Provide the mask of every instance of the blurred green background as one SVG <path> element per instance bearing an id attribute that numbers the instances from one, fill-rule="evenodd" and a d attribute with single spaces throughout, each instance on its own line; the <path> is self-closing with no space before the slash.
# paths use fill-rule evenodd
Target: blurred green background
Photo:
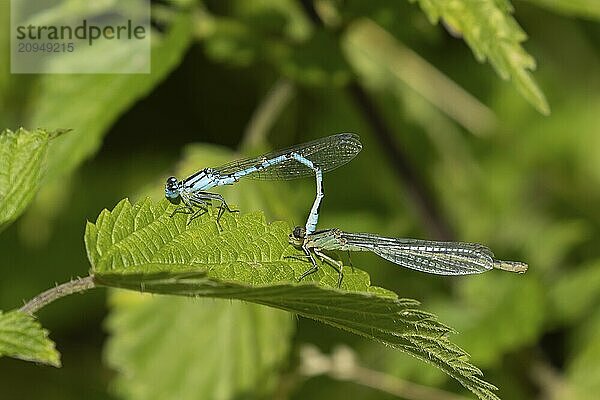
<path id="1" fill-rule="evenodd" d="M 10 75 L 8 52 L 9 1 L 1 0 L 0 128 L 73 128 L 51 145 L 45 184 L 27 213 L 0 235 L 0 305 L 5 311 L 53 285 L 87 273 L 88 267 L 83 241 L 84 224 L 125 197 L 161 196 L 164 179 L 244 156 L 345 131 L 359 133 L 365 148 L 352 163 L 326 176 L 320 226 L 398 236 L 476 241 L 488 244 L 499 258 L 526 261 L 531 267 L 523 277 L 497 272 L 474 277 L 444 278 L 403 270 L 372 255 L 355 254 L 352 261 L 370 271 L 372 283 L 417 300 L 458 332 L 452 339 L 468 352 L 503 399 L 594 399 L 600 388 L 600 246 L 600 25 L 600 5 L 597 1 L 523 0 L 513 2 L 514 16 L 529 38 L 523 46 L 538 62 L 533 76 L 548 100 L 552 113 L 545 117 L 543 100 L 525 77 L 503 81 L 488 63 L 479 63 L 461 36 L 471 27 L 500 23 L 494 11 L 510 22 L 493 37 L 480 37 L 473 47 L 487 43 L 491 56 L 504 49 L 518 61 L 518 42 L 523 38 L 507 15 L 507 1 L 455 2 L 454 17 L 433 26 L 418 4 L 388 0 L 304 1 L 281 0 L 152 2 L 154 27 L 151 75 Z M 261 373 L 227 389 L 199 385 L 187 390 L 183 381 L 172 380 L 171 398 L 381 399 L 395 397 L 358 383 L 327 376 L 303 377 L 299 349 L 311 343 L 327 354 L 343 343 L 352 348 L 364 368 L 450 392 L 468 394 L 434 368 L 398 352 L 308 320 L 257 313 L 252 325 L 239 320 L 247 306 L 226 302 L 154 298 L 147 300 L 100 290 L 69 297 L 44 309 L 38 316 L 63 354 L 63 368 L 56 369 L 0 358 L 0 380 L 4 399 L 78 399 L 145 398 L 143 393 L 161 393 L 162 378 L 128 380 L 128 374 L 146 361 L 127 360 L 126 345 L 138 344 L 137 353 L 164 365 L 165 371 L 193 371 L 201 382 L 215 370 L 269 360 Z M 303 223 L 314 192 L 314 182 L 309 179 L 284 183 L 247 181 L 221 192 L 244 211 L 263 209 L 269 218 Z M 235 352 L 226 360 L 192 345 L 197 331 L 206 347 L 220 339 L 213 326 L 244 336 L 242 345 L 263 350 L 242 361 Z M 170 323 L 164 316 L 183 312 L 185 324 Z M 277 337 L 270 345 L 259 345 L 261 335 Z M 149 309 L 139 311 L 144 301 L 153 302 Z M 437 1 L 420 1 L 422 7 L 436 5 Z M 160 332 L 169 332 L 170 343 L 163 341 Z M 144 327 L 155 323 L 154 337 Z"/>

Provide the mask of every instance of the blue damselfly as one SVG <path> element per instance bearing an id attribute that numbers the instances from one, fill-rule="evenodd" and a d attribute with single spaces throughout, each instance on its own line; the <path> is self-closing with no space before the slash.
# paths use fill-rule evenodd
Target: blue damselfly
<path id="1" fill-rule="evenodd" d="M 499 269 L 523 274 L 527 269 L 527 264 L 520 262 L 498 260 L 487 246 L 478 243 L 439 241 L 387 237 L 366 233 L 350 233 L 335 229 L 322 230 L 309 233 L 302 227 L 296 227 L 290 235 L 289 239 L 291 244 L 302 249 L 313 266 L 301 275 L 300 280 L 317 271 L 318 267 L 312 253 L 332 266 L 339 273 L 338 286 L 341 285 L 343 274 L 343 264 L 326 255 L 323 251 L 369 251 L 400 266 L 432 274 L 445 275 L 459 275 L 478 274 L 494 269 Z"/>
<path id="2" fill-rule="evenodd" d="M 180 212 L 192 214 L 191 220 L 207 211 L 207 204 L 218 200 L 221 204 L 217 220 L 218 221 L 224 210 L 233 212 L 221 195 L 206 191 L 214 187 L 234 184 L 242 177 L 247 176 L 253 179 L 266 180 L 287 180 L 310 176 L 314 174 L 316 178 L 316 196 L 305 226 L 306 232 L 310 233 L 315 232 L 318 220 L 321 202 L 324 196 L 322 174 L 337 168 L 349 162 L 361 151 L 362 147 L 358 136 L 351 133 L 340 133 L 252 158 L 238 160 L 216 168 L 206 168 L 180 181 L 174 177 L 169 177 L 166 182 L 165 189 L 165 197 L 174 204 L 184 203 L 173 212 Z"/>

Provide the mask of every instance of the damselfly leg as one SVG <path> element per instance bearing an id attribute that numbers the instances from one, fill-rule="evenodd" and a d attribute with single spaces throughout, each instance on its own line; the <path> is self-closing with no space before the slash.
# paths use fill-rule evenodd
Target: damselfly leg
<path id="1" fill-rule="evenodd" d="M 186 215 L 192 214 L 195 212 L 192 207 L 187 205 L 182 205 L 184 206 L 180 206 L 176 207 L 170 215 L 170 217 L 172 217 L 177 214 L 179 213 L 184 214 L 188 214 Z"/>
<path id="2" fill-rule="evenodd" d="M 170 217 L 172 217 L 176 214 L 181 213 L 181 214 L 192 215 L 188 218 L 187 225 L 188 225 L 195 219 L 206 213 L 210 204 L 210 200 L 207 201 L 201 198 L 197 198 L 195 197 L 188 198 L 182 197 L 181 199 L 184 204 L 179 206 L 171 213 Z"/>
<path id="3" fill-rule="evenodd" d="M 305 256 L 294 255 L 290 256 L 286 256 L 283 258 L 290 258 L 295 259 L 306 262 L 310 262 L 312 265 L 312 267 L 305 271 L 298 279 L 298 281 L 301 281 L 308 276 L 317 272 L 319 268 L 313 255 L 307 247 L 302 246 L 303 251 L 305 252 Z M 332 258 L 323 253 L 317 249 L 313 249 L 314 253 L 321 261 L 325 262 L 331 266 L 338 274 L 337 287 L 341 287 L 341 285 L 343 278 L 343 263 Z"/>
<path id="4" fill-rule="evenodd" d="M 187 226 L 188 225 L 195 219 L 202 216 L 203 215 L 208 212 L 208 206 L 212 206 L 211 200 L 207 201 L 198 201 L 194 199 L 192 199 L 192 203 L 198 207 L 198 208 L 189 218 L 187 222 Z"/>
<path id="5" fill-rule="evenodd" d="M 351 266 L 352 272 L 354 272 L 354 268 L 351 256 L 351 254 L 350 250 L 347 250 L 348 260 L 350 268 Z"/>
<path id="6" fill-rule="evenodd" d="M 231 209 L 225 200 L 222 195 L 216 193 L 206 192 L 197 192 L 192 196 L 191 201 L 196 204 L 200 207 L 204 207 L 204 210 L 198 210 L 200 215 L 193 215 L 190 220 L 198 217 L 202 215 L 208 211 L 206 205 L 211 204 L 212 206 L 212 201 L 219 201 L 220 203 L 216 221 L 218 226 L 221 231 L 222 227 L 220 223 L 220 220 L 225 210 L 231 213 L 240 211 Z"/>
<path id="7" fill-rule="evenodd" d="M 323 261 L 329 264 L 338 274 L 337 288 L 338 287 L 340 289 L 343 278 L 343 262 L 335 260 L 332 258 L 323 253 L 317 249 L 313 249 L 313 250 L 318 257 Z"/>

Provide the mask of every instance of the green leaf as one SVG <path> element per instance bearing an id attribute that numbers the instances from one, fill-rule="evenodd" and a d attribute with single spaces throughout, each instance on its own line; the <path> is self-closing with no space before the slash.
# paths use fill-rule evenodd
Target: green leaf
<path id="1" fill-rule="evenodd" d="M 247 303 L 207 299 L 191 299 L 162 296 L 142 296 L 129 292 L 118 292 L 112 299 L 113 310 L 108 321 L 108 328 L 112 335 L 107 346 L 107 358 L 110 365 L 119 372 L 116 382 L 116 390 L 126 399 L 233 399 L 251 393 L 257 396 L 270 394 L 277 382 L 279 369 L 287 358 L 294 321 L 288 313 Z"/>
<path id="2" fill-rule="evenodd" d="M 600 20 L 600 2 L 587 0 L 524 0 L 531 3 L 568 16 L 575 16 L 593 19 Z"/>
<path id="3" fill-rule="evenodd" d="M 437 321 L 433 315 L 416 309 L 418 302 L 408 299 L 398 299 L 394 293 L 370 285 L 368 274 L 357 269 L 346 272 L 341 291 L 335 288 L 337 273 L 324 264 L 311 279 L 299 284 L 295 281 L 308 267 L 306 262 L 286 257 L 303 255 L 286 240 L 291 229 L 285 223 L 277 222 L 267 225 L 261 212 L 241 215 L 225 213 L 221 220 L 222 232 L 218 228 L 213 212 L 207 213 L 188 224 L 186 216 L 179 214 L 170 218 L 173 207 L 165 200 L 155 204 L 148 200 L 132 205 L 125 198 L 112 211 L 104 210 L 95 223 L 88 223 L 84 237 L 96 284 L 162 294 L 213 297 L 243 300 L 289 311 L 391 346 L 409 353 L 440 368 L 482 399 L 498 399 L 493 393 L 494 387 L 480 378 L 481 371 L 469 362 L 467 354 L 447 339 L 451 329 Z"/>
<path id="4" fill-rule="evenodd" d="M 168 30 L 164 36 L 157 32 L 152 32 L 151 62 L 151 74 L 54 74 L 44 75 L 39 83 L 40 91 L 32 108 L 34 110 L 31 122 L 33 126 L 67 127 L 76 130 L 77 134 L 70 135 L 63 140 L 52 145 L 50 153 L 48 177 L 52 179 L 75 168 L 84 160 L 97 151 L 101 144 L 102 138 L 117 118 L 139 99 L 145 96 L 177 66 L 191 41 L 193 25 L 189 11 L 181 11 L 166 23 Z M 119 57 L 114 57 L 115 62 L 121 62 Z"/>
<path id="5" fill-rule="evenodd" d="M 600 365 L 597 361 L 600 356 L 600 341 L 598 341 L 598 331 L 600 328 L 600 313 L 596 312 L 592 312 L 586 316 L 585 323 L 578 325 L 577 329 L 571 331 L 571 346 L 573 350 L 567 361 L 565 368 L 566 386 L 567 394 L 557 398 L 571 399 L 580 399 L 584 400 L 597 398 L 600 387 Z"/>
<path id="6" fill-rule="evenodd" d="M 487 368 L 499 364 L 503 355 L 512 351 L 516 351 L 524 346 L 536 343 L 543 329 L 545 319 L 544 286 L 534 279 L 520 279 L 510 274 L 490 274 L 462 280 L 455 289 L 459 298 L 454 301 L 445 298 L 431 308 L 455 326 L 460 326 L 460 334 L 457 338 L 457 344 L 467 346 L 472 351 L 474 360 L 481 366 Z"/>
<path id="7" fill-rule="evenodd" d="M 600 298 L 600 260 L 593 260 L 566 275 L 559 280 L 550 288 L 549 293 L 550 299 L 553 305 L 553 311 L 552 316 L 556 318 L 557 322 L 566 323 L 588 317 L 590 313 L 597 309 Z"/>
<path id="8" fill-rule="evenodd" d="M 25 209 L 34 197 L 38 190 L 40 181 L 44 170 L 48 146 L 51 139 L 59 135 L 63 131 L 49 132 L 40 129 L 30 132 L 21 128 L 17 131 L 6 130 L 0 133 L 0 231 L 17 218 Z"/>
<path id="9" fill-rule="evenodd" d="M 536 64 L 534 59 L 522 48 L 521 43 L 528 37 L 511 15 L 513 9 L 508 0 L 457 0 L 453 1 L 439 0 L 410 0 L 413 2 L 418 1 L 421 8 L 428 17 L 431 23 L 435 24 L 442 18 L 452 31 L 461 35 L 472 50 L 476 58 L 481 62 L 488 60 L 502 78 L 506 80 L 510 79 L 522 95 L 541 113 L 547 115 L 550 111 L 547 101 L 528 71 L 535 69 Z"/>
<path id="10" fill-rule="evenodd" d="M 6 313 L 0 312 L 0 357 L 7 356 L 28 361 L 47 364 L 56 367 L 60 367 L 60 354 L 55 350 L 55 345 L 48 337 L 48 332 L 30 315 L 17 311 L 13 311 Z"/>
<path id="11" fill-rule="evenodd" d="M 429 309 L 460 332 L 454 341 L 460 346 L 468 347 L 474 363 L 483 368 L 490 369 L 499 368 L 507 354 L 513 354 L 528 346 L 535 344 L 543 331 L 546 315 L 544 291 L 545 287 L 539 282 L 528 276 L 523 279 L 518 279 L 512 274 L 487 274 L 480 276 L 465 277 L 454 283 L 453 297 L 441 296 L 427 305 Z M 426 371 L 423 366 L 409 359 L 404 354 L 388 354 L 382 355 L 374 354 L 373 358 L 389 373 L 430 386 L 439 386 L 446 378 L 436 371 Z M 506 389 L 503 384 L 502 390 Z"/>

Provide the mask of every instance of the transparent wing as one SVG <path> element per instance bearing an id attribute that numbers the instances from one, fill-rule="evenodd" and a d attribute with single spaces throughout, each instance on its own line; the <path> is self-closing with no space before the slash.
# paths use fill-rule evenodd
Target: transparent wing
<path id="1" fill-rule="evenodd" d="M 475 255 L 468 256 L 453 254 L 437 253 L 433 253 L 405 250 L 398 251 L 391 248 L 383 249 L 377 248 L 372 251 L 381 257 L 404 267 L 432 274 L 447 275 L 462 275 L 483 273 L 493 268 L 493 260 L 488 256 L 483 255 L 473 256 Z"/>
<path id="2" fill-rule="evenodd" d="M 461 275 L 482 273 L 494 268 L 494 261 L 493 254 L 489 248 L 483 245 L 476 243 L 432 241 L 413 239 L 390 238 L 369 234 L 343 232 L 340 237 L 345 239 L 346 244 L 351 250 L 352 247 L 373 252 L 383 258 L 401 266 L 427 273 L 445 275 Z"/>
<path id="3" fill-rule="evenodd" d="M 234 161 L 220 167 L 214 168 L 215 172 L 222 176 L 228 175 L 262 163 L 266 159 L 270 159 L 293 152 L 297 153 L 311 161 L 325 172 L 335 169 L 349 162 L 361 151 L 362 145 L 358 136 L 351 133 L 341 133 L 265 154 L 257 157 Z M 314 172 L 309 168 L 293 159 L 289 159 L 282 162 L 249 174 L 247 178 L 262 180 L 287 180 L 310 176 L 314 176 Z"/>

